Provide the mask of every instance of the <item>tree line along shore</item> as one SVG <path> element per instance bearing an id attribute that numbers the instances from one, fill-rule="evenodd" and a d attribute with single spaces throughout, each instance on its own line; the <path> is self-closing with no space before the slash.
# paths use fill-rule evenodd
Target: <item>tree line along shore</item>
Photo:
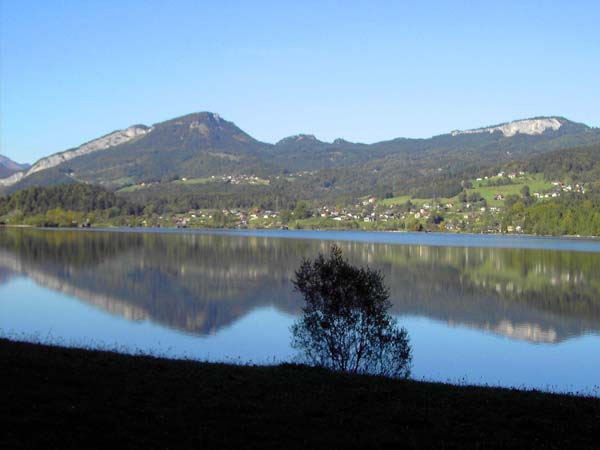
<path id="1" fill-rule="evenodd" d="M 213 200 L 179 195 L 166 202 L 138 202 L 98 186 L 76 183 L 43 188 L 34 187 L 0 198 L 0 225 L 46 227 L 135 227 L 255 229 L 302 229 L 384 231 L 420 231 L 466 233 L 521 234 L 567 236 L 600 236 L 600 197 L 598 188 L 587 190 L 583 184 L 551 185 L 547 192 L 540 188 L 543 184 L 539 177 L 523 180 L 508 178 L 506 182 L 500 180 L 482 180 L 465 183 L 465 188 L 459 195 L 449 198 L 418 199 L 405 196 L 380 199 L 373 197 L 367 197 L 350 204 L 329 204 L 316 201 L 292 200 L 282 204 L 264 199 L 256 199 L 245 205 L 242 198 L 223 199 L 213 205 Z M 535 192 L 525 183 L 539 184 Z"/>

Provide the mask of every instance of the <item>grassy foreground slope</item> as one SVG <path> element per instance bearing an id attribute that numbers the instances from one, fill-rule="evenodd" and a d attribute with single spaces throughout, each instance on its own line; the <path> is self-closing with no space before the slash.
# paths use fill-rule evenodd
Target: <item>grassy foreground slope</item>
<path id="1" fill-rule="evenodd" d="M 337 374 L 323 370 L 289 365 L 266 367 L 236 366 L 129 356 L 104 352 L 43 346 L 0 339 L 0 356 L 3 387 L 0 397 L 0 411 L 4 432 L 0 434 L 0 448 L 271 448 L 564 448 L 595 448 L 600 438 L 600 399 L 476 387 L 468 387 Z"/>

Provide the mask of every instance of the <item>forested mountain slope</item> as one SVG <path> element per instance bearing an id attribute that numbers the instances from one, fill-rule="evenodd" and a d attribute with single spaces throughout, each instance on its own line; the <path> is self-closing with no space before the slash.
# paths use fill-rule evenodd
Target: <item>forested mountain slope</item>
<path id="1" fill-rule="evenodd" d="M 285 138 L 275 144 L 260 142 L 230 122 L 213 113 L 204 112 L 191 114 L 149 126 L 138 125 L 115 132 L 71 150 L 41 160 L 30 169 L 0 181 L 7 193 L 27 187 L 53 185 L 73 180 L 103 185 L 111 189 L 152 187 L 149 192 L 174 181 L 194 179 L 194 186 L 168 186 L 169 191 L 185 190 L 205 193 L 219 191 L 222 187 L 210 182 L 221 177 L 255 176 L 261 179 L 262 185 L 258 190 L 269 191 L 268 185 L 280 180 L 278 189 L 283 196 L 287 188 L 306 197 L 327 197 L 400 194 L 455 195 L 460 189 L 460 179 L 487 166 L 507 163 L 565 148 L 600 143 L 600 130 L 559 117 L 544 117 L 522 120 L 480 129 L 457 131 L 427 139 L 400 138 L 371 144 L 352 143 L 339 138 L 331 143 L 320 141 L 312 135 L 298 135 Z M 233 187 L 226 190 L 243 196 L 245 189 Z"/>

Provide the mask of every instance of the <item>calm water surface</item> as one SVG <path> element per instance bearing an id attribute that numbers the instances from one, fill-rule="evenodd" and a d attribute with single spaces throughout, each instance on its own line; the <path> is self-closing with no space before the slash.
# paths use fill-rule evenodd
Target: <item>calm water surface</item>
<path id="1" fill-rule="evenodd" d="M 413 377 L 425 379 L 582 392 L 600 396 L 600 240 L 431 234 L 338 232 L 185 232 L 77 231 L 0 229 L 0 334 L 74 345 L 91 345 L 203 359 L 263 363 L 293 359 L 289 327 L 301 311 L 301 298 L 292 291 L 290 280 L 303 258 L 312 258 L 336 241 L 353 263 L 381 269 L 391 290 L 392 311 L 409 331 L 414 351 Z"/>

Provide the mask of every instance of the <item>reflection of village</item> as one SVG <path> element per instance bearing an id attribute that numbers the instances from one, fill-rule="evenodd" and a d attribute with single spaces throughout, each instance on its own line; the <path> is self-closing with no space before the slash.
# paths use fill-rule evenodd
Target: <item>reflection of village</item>
<path id="1" fill-rule="evenodd" d="M 111 234 L 108 240 L 104 233 L 74 234 L 74 241 L 64 248 L 57 249 L 54 242 L 34 242 L 45 239 L 44 231 L 35 234 L 29 246 L 38 250 L 33 252 L 11 240 L 7 230 L 0 238 L 0 272 L 24 274 L 42 286 L 65 293 L 114 314 L 133 320 L 151 320 L 173 328 L 202 335 L 215 333 L 259 307 L 272 306 L 284 312 L 297 315 L 301 310 L 301 300 L 292 290 L 290 279 L 302 258 L 326 252 L 330 243 L 321 241 L 210 235 L 183 235 L 137 234 L 134 240 L 129 234 Z M 521 340 L 536 342 L 558 342 L 569 337 L 600 330 L 600 296 L 594 280 L 600 279 L 600 255 L 583 253 L 485 248 L 457 248 L 344 242 L 341 246 L 351 262 L 370 266 L 382 271 L 390 288 L 394 314 L 401 316 L 423 316 L 455 326 L 467 326 Z M 88 248 L 92 239 L 102 240 L 97 250 Z M 105 248 L 106 243 L 118 240 L 115 251 Z M 88 263 L 81 264 L 81 258 L 97 255 Z M 81 250 L 76 239 L 81 239 Z"/>

